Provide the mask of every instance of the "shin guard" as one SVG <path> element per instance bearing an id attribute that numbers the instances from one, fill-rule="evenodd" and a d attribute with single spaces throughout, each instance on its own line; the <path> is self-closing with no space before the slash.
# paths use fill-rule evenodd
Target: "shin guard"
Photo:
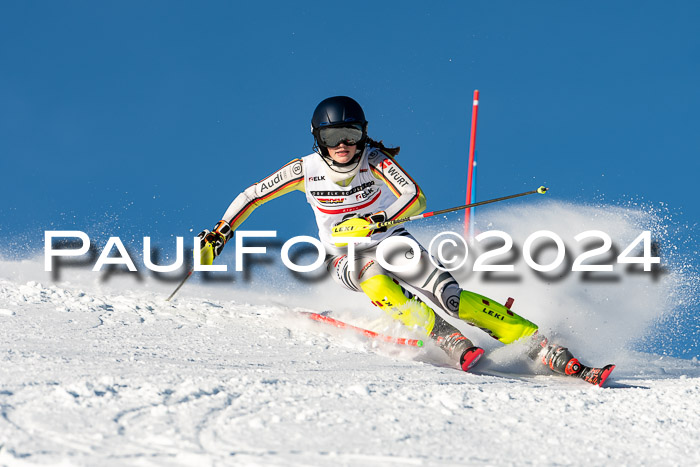
<path id="1" fill-rule="evenodd" d="M 505 344 L 509 344 L 521 338 L 533 335 L 539 329 L 535 324 L 513 312 L 505 306 L 483 296 L 469 291 L 462 290 L 460 294 L 459 311 L 459 318 L 473 325 L 478 327 Z"/>

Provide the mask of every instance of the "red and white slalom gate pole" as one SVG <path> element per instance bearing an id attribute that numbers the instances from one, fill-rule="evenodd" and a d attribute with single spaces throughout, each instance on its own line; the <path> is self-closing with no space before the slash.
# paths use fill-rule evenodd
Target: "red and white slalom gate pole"
<path id="1" fill-rule="evenodd" d="M 479 102 L 479 90 L 474 91 L 472 116 L 470 140 L 467 182 L 466 205 L 472 204 L 473 174 L 474 176 L 476 131 L 477 127 L 478 108 Z M 470 208 L 465 211 L 465 235 L 469 242 L 472 240 L 471 235 L 471 216 L 472 208 Z"/>

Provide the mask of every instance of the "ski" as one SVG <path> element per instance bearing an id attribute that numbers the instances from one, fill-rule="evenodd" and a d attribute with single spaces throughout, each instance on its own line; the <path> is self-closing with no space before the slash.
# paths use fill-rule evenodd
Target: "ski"
<path id="1" fill-rule="evenodd" d="M 403 345 L 415 347 L 423 347 L 425 343 L 421 340 L 415 339 L 398 338 L 382 334 L 346 323 L 319 313 L 311 312 L 300 312 L 301 314 L 314 321 L 330 325 L 338 328 L 351 330 L 370 338 L 377 339 L 387 342 L 399 345 Z"/>
<path id="2" fill-rule="evenodd" d="M 604 386 L 615 366 L 611 364 L 600 368 L 584 367 L 580 373 L 573 375 L 550 374 L 550 375 L 526 373 L 513 373 L 501 371 L 491 368 L 477 369 L 473 374 L 488 376 L 524 381 L 543 381 L 543 378 L 553 381 L 559 381 L 563 384 L 582 384 L 575 380 L 580 379 L 590 384 L 601 387 Z"/>

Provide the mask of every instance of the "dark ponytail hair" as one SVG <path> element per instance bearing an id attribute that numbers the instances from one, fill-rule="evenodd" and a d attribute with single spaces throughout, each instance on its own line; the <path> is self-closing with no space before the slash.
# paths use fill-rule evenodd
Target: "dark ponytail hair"
<path id="1" fill-rule="evenodd" d="M 393 157 L 397 156 L 400 151 L 400 146 L 394 147 L 387 147 L 384 145 L 382 139 L 378 142 L 368 137 L 367 138 L 367 143 L 369 146 L 377 148 L 389 156 L 393 158 Z"/>

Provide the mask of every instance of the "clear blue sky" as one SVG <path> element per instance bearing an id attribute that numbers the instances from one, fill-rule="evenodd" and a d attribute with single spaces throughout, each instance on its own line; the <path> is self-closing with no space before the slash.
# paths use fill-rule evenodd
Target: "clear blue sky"
<path id="1" fill-rule="evenodd" d="M 423 2 L 157 2 L 1 2 L 0 11 L 0 236 L 5 254 L 19 243 L 30 250 L 43 249 L 43 230 L 75 228 L 97 235 L 152 236 L 156 244 L 213 226 L 238 192 L 291 159 L 311 153 L 310 116 L 318 101 L 332 95 L 351 95 L 365 107 L 372 137 L 403 147 L 400 160 L 428 194 L 429 210 L 463 204 L 472 92 L 477 88 L 482 92 L 477 148 L 479 157 L 478 199 L 484 199 L 549 185 L 558 199 L 582 202 L 639 200 L 668 204 L 678 223 L 697 224 L 700 214 L 696 185 L 700 163 L 700 3 L 693 1 L 663 2 L 461 1 Z M 313 216 L 298 192 L 254 212 L 245 228 L 280 230 L 286 236 L 314 233 Z"/>

